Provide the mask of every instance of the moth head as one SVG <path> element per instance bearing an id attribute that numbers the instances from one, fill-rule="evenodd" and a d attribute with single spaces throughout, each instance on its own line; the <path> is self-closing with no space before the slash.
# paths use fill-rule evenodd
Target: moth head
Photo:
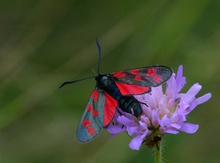
<path id="1" fill-rule="evenodd" d="M 97 86 L 102 87 L 108 86 L 110 83 L 110 77 L 108 75 L 104 75 L 98 74 L 95 78 Z"/>

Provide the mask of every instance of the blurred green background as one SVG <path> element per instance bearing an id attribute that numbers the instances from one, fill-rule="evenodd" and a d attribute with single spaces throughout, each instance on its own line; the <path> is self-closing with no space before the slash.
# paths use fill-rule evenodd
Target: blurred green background
<path id="1" fill-rule="evenodd" d="M 220 90 L 219 86 L 220 76 L 220 0 L 178 0 L 174 1 L 146 0 L 128 0 L 124 1 L 114 0 L 109 1 L 93 0 L 17 0 L 0 0 L 0 163 L 70 163 L 74 162 L 81 163 L 110 163 L 114 162 L 131 163 L 154 162 L 153 151 L 143 146 L 140 151 L 132 151 L 128 146 L 130 139 L 126 134 L 120 134 L 110 141 L 110 134 L 105 130 L 94 140 L 86 144 L 80 144 L 77 140 L 75 134 L 77 126 L 88 100 L 89 96 L 95 85 L 94 79 L 81 82 L 58 89 L 59 85 L 64 81 L 82 78 L 93 75 L 92 69 L 97 70 L 97 48 L 94 40 L 98 38 L 102 48 L 101 73 L 108 73 L 119 70 L 157 64 L 167 65 L 176 71 L 179 64 L 184 65 L 184 74 L 187 78 L 187 84 L 183 91 L 187 91 L 194 83 L 199 82 L 203 87 L 198 96 L 211 92 L 213 96 L 210 101 L 196 108 L 188 117 L 188 122 L 197 123 L 201 126 L 196 133 L 191 135 L 183 133 L 176 135 L 165 135 L 163 158 L 165 162 L 192 163 L 220 162 L 220 114 L 219 103 Z"/>

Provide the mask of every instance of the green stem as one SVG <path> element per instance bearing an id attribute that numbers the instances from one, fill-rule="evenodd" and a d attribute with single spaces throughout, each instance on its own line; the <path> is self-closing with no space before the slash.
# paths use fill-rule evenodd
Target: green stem
<path id="1" fill-rule="evenodd" d="M 155 152 L 156 150 L 155 155 L 155 163 L 162 163 L 162 154 L 161 141 L 159 141 L 157 145 L 156 147 L 155 145 Z"/>

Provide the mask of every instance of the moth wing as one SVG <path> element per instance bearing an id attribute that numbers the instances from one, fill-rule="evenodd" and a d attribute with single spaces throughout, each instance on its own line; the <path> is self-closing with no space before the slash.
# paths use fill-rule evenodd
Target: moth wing
<path id="1" fill-rule="evenodd" d="M 113 76 L 113 80 L 114 80 L 122 95 L 130 95 L 147 93 L 151 91 L 151 88 L 149 87 L 155 87 L 165 82 L 171 77 L 172 73 L 172 69 L 168 68 L 170 67 L 162 66 L 148 66 L 150 67 L 145 67 L 134 69 L 133 69 L 122 71 L 115 72 L 111 74 Z"/>
<path id="2" fill-rule="evenodd" d="M 118 104 L 118 102 L 109 95 L 102 91 L 98 89 L 94 89 L 96 90 L 93 90 L 90 96 L 89 101 L 84 112 L 77 129 L 77 138 L 81 143 L 87 142 L 93 139 L 94 138 L 101 132 L 102 128 L 107 126 L 112 120 L 115 114 L 116 108 Z"/>

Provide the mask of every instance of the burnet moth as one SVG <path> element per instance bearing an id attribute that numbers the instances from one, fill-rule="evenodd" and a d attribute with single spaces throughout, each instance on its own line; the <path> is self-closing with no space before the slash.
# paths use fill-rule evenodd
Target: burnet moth
<path id="1" fill-rule="evenodd" d="M 83 143 L 91 140 L 97 136 L 101 132 L 102 128 L 106 128 L 111 123 L 116 112 L 118 106 L 124 111 L 131 114 L 138 118 L 142 113 L 142 109 L 139 101 L 138 101 L 132 96 L 151 92 L 151 87 L 155 87 L 162 84 L 169 79 L 172 74 L 172 70 L 168 67 L 164 66 L 151 66 L 132 69 L 119 71 L 108 74 L 103 75 L 99 73 L 100 63 L 101 49 L 97 39 L 96 42 L 98 49 L 98 66 L 97 75 L 77 80 L 69 81 L 63 83 L 59 88 L 60 88 L 67 84 L 71 84 L 77 82 L 91 78 L 95 78 L 96 82 L 96 85 L 90 96 L 88 103 L 81 119 L 78 125 L 77 131 L 76 135 L 78 140 Z"/>

